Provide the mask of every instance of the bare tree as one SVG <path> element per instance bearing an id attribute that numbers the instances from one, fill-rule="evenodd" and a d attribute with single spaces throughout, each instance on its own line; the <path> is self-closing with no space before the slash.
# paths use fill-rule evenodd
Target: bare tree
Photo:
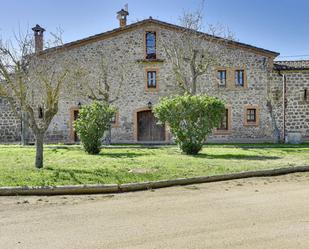
<path id="1" fill-rule="evenodd" d="M 229 31 L 227 35 L 224 29 L 217 29 L 215 25 L 208 27 L 211 31 L 212 35 L 210 35 L 203 33 L 203 21 L 204 1 L 202 1 L 200 6 L 195 12 L 184 12 L 180 19 L 180 25 L 184 28 L 174 34 L 177 36 L 173 39 L 167 39 L 163 42 L 163 46 L 168 59 L 171 62 L 173 71 L 178 85 L 184 92 L 194 95 L 197 93 L 198 81 L 200 77 L 208 73 L 211 68 L 215 66 L 220 65 L 221 59 L 224 55 L 226 53 L 225 44 L 229 39 L 233 39 L 233 34 Z M 217 31 L 226 37 L 222 38 L 214 36 L 218 34 Z M 205 40 L 209 42 L 210 46 L 205 46 Z"/>
<path id="2" fill-rule="evenodd" d="M 119 98 L 124 81 L 124 72 L 125 68 L 121 65 L 119 65 L 118 72 L 113 72 L 112 78 L 117 80 L 119 81 L 115 83 L 117 89 L 112 89 L 116 92 L 115 93 L 112 97 L 111 92 L 111 85 L 110 83 L 111 79 L 109 73 L 109 66 L 108 61 L 104 55 L 101 55 L 99 61 L 98 68 L 99 66 L 99 76 L 97 82 L 93 83 L 89 84 L 91 83 L 86 84 L 88 97 L 89 99 L 94 100 L 106 102 L 106 103 L 111 104 L 118 100 Z"/>
<path id="3" fill-rule="evenodd" d="M 123 65 L 119 65 L 118 70 L 114 70 L 112 75 L 109 74 L 109 65 L 107 57 L 102 54 L 101 53 L 98 66 L 99 70 L 98 78 L 97 82 L 92 82 L 91 80 L 87 80 L 85 84 L 87 96 L 89 99 L 103 102 L 107 103 L 111 105 L 119 99 L 124 82 L 124 78 L 126 69 Z M 111 127 L 105 139 L 107 144 L 111 144 Z M 113 83 L 114 89 L 111 90 L 111 82 L 113 79 Z"/>
<path id="4" fill-rule="evenodd" d="M 36 143 L 36 154 L 35 165 L 38 169 L 43 167 L 43 150 L 44 136 L 54 116 L 57 114 L 60 97 L 64 83 L 70 81 L 72 63 L 60 63 L 61 57 L 56 56 L 52 56 L 47 53 L 35 53 L 32 36 L 28 33 L 25 35 L 19 35 L 16 39 L 5 43 L 3 40 L 0 40 L 0 76 L 3 82 L 0 86 L 0 93 L 9 99 L 13 109 L 17 110 L 18 108 L 27 115 L 30 127 L 35 137 Z M 54 33 L 53 45 L 62 45 L 62 38 Z"/>

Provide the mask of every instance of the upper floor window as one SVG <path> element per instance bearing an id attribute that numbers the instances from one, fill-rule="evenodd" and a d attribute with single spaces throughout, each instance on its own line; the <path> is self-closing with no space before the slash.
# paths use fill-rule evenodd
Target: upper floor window
<path id="1" fill-rule="evenodd" d="M 146 59 L 156 59 L 156 32 L 152 31 L 148 31 L 147 33 L 146 31 Z"/>
<path id="2" fill-rule="evenodd" d="M 147 88 L 156 88 L 157 86 L 157 73 L 158 72 L 154 71 L 149 70 L 148 72 L 147 70 Z"/>
<path id="3" fill-rule="evenodd" d="M 229 119 L 228 114 L 229 116 L 229 110 L 227 109 L 226 108 L 225 113 L 218 128 L 217 129 L 217 130 L 221 130 L 226 131 L 229 129 Z"/>
<path id="4" fill-rule="evenodd" d="M 226 86 L 226 70 L 218 70 L 218 74 L 217 77 L 218 75 L 219 85 L 222 86 Z"/>
<path id="5" fill-rule="evenodd" d="M 235 73 L 235 82 L 236 86 L 244 86 L 244 70 L 236 70 Z"/>

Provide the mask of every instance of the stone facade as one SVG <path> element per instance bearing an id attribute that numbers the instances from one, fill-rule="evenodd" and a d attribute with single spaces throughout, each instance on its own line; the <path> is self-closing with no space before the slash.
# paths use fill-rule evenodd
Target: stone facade
<path id="1" fill-rule="evenodd" d="M 275 107 L 274 111 L 278 125 L 282 134 L 283 132 L 283 76 L 285 76 L 286 91 L 285 124 L 285 129 L 286 135 L 289 133 L 300 133 L 303 140 L 309 140 L 309 95 L 308 97 L 309 89 L 309 69 L 309 61 L 292 61 L 290 62 L 276 62 L 277 65 L 284 66 L 281 70 L 277 70 L 273 72 L 271 80 L 272 82 L 272 90 L 275 102 Z"/>
<path id="2" fill-rule="evenodd" d="M 20 118 L 16 117 L 18 116 L 18 110 L 16 110 L 16 113 L 12 110 L 11 106 L 7 98 L 0 97 L 0 142 L 3 143 L 12 143 L 20 141 L 21 126 L 21 122 Z"/>
<path id="3" fill-rule="evenodd" d="M 173 41 L 177 36 L 178 28 L 172 29 L 171 25 L 148 19 L 135 26 L 129 25 L 123 28 L 67 45 L 65 50 L 55 53 L 50 49 L 51 56 L 59 57 L 63 61 L 71 59 L 81 62 L 84 68 L 88 73 L 88 81 L 94 84 L 100 80 L 99 62 L 102 55 L 108 59 L 108 81 L 111 87 L 111 98 L 116 97 L 116 93 L 119 86 L 120 78 L 118 74 L 123 73 L 124 79 L 118 98 L 113 104 L 118 110 L 117 121 L 112 130 L 112 143 L 137 143 L 137 112 L 147 110 L 149 101 L 154 105 L 159 102 L 162 97 L 171 95 L 179 92 L 172 69 L 172 65 L 166 57 L 162 44 L 165 40 Z M 224 131 L 216 131 L 210 136 L 209 141 L 228 142 L 270 142 L 274 140 L 270 113 L 267 104 L 268 88 L 270 84 L 273 92 L 277 92 L 280 96 L 280 77 L 277 72 L 273 71 L 273 62 L 275 55 L 265 50 L 255 48 L 248 45 L 235 44 L 229 45 L 222 44 L 225 48 L 225 52 L 219 67 L 227 71 L 227 80 L 226 87 L 219 86 L 217 76 L 217 67 L 212 69 L 205 75 L 199 79 L 198 92 L 216 96 L 224 100 L 229 112 L 229 129 Z M 51 123 L 47 136 L 47 142 L 62 142 L 67 143 L 74 142 L 74 135 L 72 124 L 74 117 L 74 111 L 78 109 L 78 104 L 86 105 L 91 100 L 82 94 L 64 91 L 59 106 L 59 111 Z M 288 119 L 287 130 L 300 131 L 304 136 L 308 136 L 308 102 L 304 102 L 301 97 L 303 89 L 308 86 L 309 72 L 290 72 L 288 76 L 291 81 L 288 85 L 289 104 L 287 110 Z M 17 122 L 7 120 L 11 112 L 6 108 L 0 110 L 0 142 L 7 142 L 19 139 Z M 145 60 L 145 31 L 156 31 L 157 60 L 151 61 Z M 154 91 L 148 91 L 146 85 L 147 69 L 156 70 L 158 88 Z M 258 121 L 253 125 L 248 125 L 245 121 L 246 112 L 247 108 L 256 108 Z M 245 71 L 245 87 L 234 86 L 234 72 L 239 69 Z M 280 128 L 282 123 L 280 98 L 276 102 L 275 113 L 277 122 Z M 206 47 L 219 46 L 208 39 L 204 39 L 201 45 Z M 83 89 L 83 81 L 77 82 L 76 89 Z M 167 131 L 166 142 L 172 142 L 171 137 Z M 12 125 L 12 128 L 2 129 L 3 124 Z"/>

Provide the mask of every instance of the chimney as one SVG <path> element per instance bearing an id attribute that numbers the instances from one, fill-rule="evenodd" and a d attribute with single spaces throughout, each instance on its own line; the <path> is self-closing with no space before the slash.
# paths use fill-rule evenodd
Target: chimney
<path id="1" fill-rule="evenodd" d="M 129 14 L 128 10 L 128 6 L 126 3 L 125 8 L 126 9 L 122 9 L 118 12 L 117 13 L 117 19 L 118 19 L 120 23 L 120 27 L 125 27 L 127 23 L 127 17 Z"/>
<path id="2" fill-rule="evenodd" d="M 34 31 L 35 45 L 35 53 L 39 53 L 39 52 L 43 51 L 43 34 L 45 30 L 45 29 L 41 27 L 37 24 L 36 26 L 31 29 Z"/>

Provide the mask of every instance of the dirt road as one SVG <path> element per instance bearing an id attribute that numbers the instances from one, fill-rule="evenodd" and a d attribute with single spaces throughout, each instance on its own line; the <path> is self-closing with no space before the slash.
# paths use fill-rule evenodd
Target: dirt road
<path id="1" fill-rule="evenodd" d="M 132 248 L 155 249 L 174 249 L 188 248 L 192 249 L 223 248 L 236 248 L 283 249 L 287 248 L 304 249 L 309 249 L 309 174 L 296 174 L 278 177 L 250 179 L 198 185 L 116 195 L 76 196 L 42 197 L 0 197 L 0 249 L 97 249 Z"/>

